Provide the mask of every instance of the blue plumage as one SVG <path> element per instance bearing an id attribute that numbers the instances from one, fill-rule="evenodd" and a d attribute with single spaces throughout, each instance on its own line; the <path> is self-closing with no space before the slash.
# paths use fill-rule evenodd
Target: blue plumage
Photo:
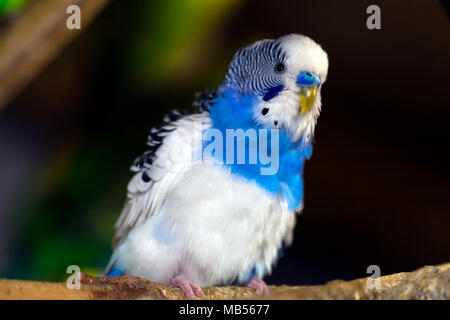
<path id="1" fill-rule="evenodd" d="M 105 276 L 111 277 L 116 276 L 121 276 L 125 274 L 125 272 L 121 270 L 122 269 L 115 267 L 114 264 L 106 274 Z"/>
<path id="2" fill-rule="evenodd" d="M 232 164 L 227 164 L 227 150 L 225 142 L 223 145 L 222 159 L 216 159 L 231 168 L 232 174 L 238 175 L 256 183 L 274 196 L 283 196 L 288 202 L 289 208 L 294 211 L 301 208 L 303 204 L 303 183 L 302 176 L 305 159 L 310 157 L 312 152 L 312 147 L 310 142 L 304 143 L 302 138 L 292 142 L 286 129 L 283 126 L 279 131 L 279 169 L 277 173 L 272 175 L 261 175 L 261 168 L 270 166 L 267 164 L 263 164 L 258 154 L 257 164 L 251 164 L 249 160 L 249 156 L 251 149 L 260 145 L 259 140 L 256 145 L 251 145 L 247 139 L 245 142 L 246 159 L 244 164 L 237 164 L 237 143 L 233 148 L 234 160 Z M 269 155 L 271 150 L 271 133 L 270 128 L 257 124 L 254 120 L 253 107 L 256 102 L 258 97 L 255 95 L 242 95 L 235 90 L 226 90 L 221 97 L 217 99 L 210 110 L 210 115 L 212 122 L 212 128 L 220 130 L 225 138 L 227 129 L 241 129 L 245 131 L 248 129 L 261 130 L 267 130 L 267 146 Z"/>

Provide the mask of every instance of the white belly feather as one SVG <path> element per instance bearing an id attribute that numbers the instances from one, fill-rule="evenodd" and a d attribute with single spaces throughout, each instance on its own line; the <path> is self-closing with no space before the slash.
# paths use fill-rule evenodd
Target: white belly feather
<path id="1" fill-rule="evenodd" d="M 115 252 L 117 266 L 129 274 L 142 277 L 165 284 L 174 276 L 181 275 L 199 285 L 204 286 L 228 283 L 235 280 L 256 266 L 260 276 L 270 272 L 272 263 L 276 260 L 278 251 L 283 241 L 290 244 L 296 215 L 289 211 L 285 201 L 273 197 L 256 185 L 229 173 L 226 168 L 201 164 L 190 167 L 181 178 L 167 193 L 165 199 L 157 213 L 143 223 L 135 226 Z"/>

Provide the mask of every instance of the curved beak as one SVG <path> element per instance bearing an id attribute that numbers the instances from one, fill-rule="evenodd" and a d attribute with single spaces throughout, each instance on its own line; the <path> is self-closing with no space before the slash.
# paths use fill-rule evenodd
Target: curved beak
<path id="1" fill-rule="evenodd" d="M 314 73 L 308 72 L 303 72 L 298 75 L 296 83 L 299 87 L 300 107 L 302 115 L 308 112 L 311 108 L 314 102 L 316 96 L 317 90 L 320 85 L 320 77 Z"/>

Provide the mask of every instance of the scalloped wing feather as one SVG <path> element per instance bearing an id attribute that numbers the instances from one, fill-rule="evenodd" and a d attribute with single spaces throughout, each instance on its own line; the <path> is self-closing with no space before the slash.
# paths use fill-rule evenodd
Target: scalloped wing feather
<path id="1" fill-rule="evenodd" d="M 120 216 L 115 225 L 116 233 L 113 239 L 113 247 L 116 248 L 122 240 L 135 225 L 142 223 L 158 213 L 167 193 L 193 163 L 196 145 L 201 147 L 201 141 L 202 129 L 209 125 L 209 118 L 206 112 L 196 114 L 183 115 L 175 120 L 151 130 L 148 144 L 151 148 L 155 141 L 159 141 L 157 147 L 152 149 L 136 160 L 131 170 L 137 172 L 129 182 L 126 202 Z M 165 118 L 169 121 L 174 118 Z"/>

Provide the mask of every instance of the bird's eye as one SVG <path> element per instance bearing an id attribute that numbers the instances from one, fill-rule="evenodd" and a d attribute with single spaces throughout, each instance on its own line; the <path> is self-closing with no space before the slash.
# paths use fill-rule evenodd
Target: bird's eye
<path id="1" fill-rule="evenodd" d="M 281 72 L 283 71 L 285 67 L 283 63 L 278 63 L 275 67 L 276 72 Z"/>

